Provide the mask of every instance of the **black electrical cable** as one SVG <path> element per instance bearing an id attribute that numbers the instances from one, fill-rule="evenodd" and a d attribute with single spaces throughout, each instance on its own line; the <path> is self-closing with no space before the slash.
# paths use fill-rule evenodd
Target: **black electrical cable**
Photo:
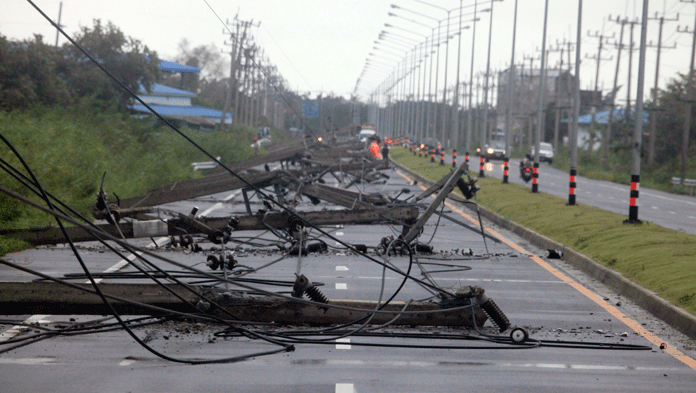
<path id="1" fill-rule="evenodd" d="M 60 228 L 63 235 L 68 241 L 72 251 L 81 267 L 87 275 L 90 282 L 96 293 L 129 335 L 144 348 L 158 357 L 175 362 L 194 364 L 203 364 L 227 362 L 234 362 L 246 359 L 254 355 L 246 355 L 216 360 L 184 360 L 171 357 L 157 351 L 142 340 L 130 329 L 124 324 L 123 320 L 104 295 L 94 279 L 91 275 L 79 252 L 67 233 L 60 217 L 76 223 L 77 221 L 58 212 L 53 206 L 50 199 L 31 169 L 23 158 L 10 142 L 0 133 L 0 139 L 9 147 L 31 177 L 36 188 L 40 191 L 42 199 L 47 203 L 48 208 L 44 208 L 32 202 L 20 197 L 31 204 L 53 215 Z M 284 346 L 280 343 L 275 343 L 284 347 L 274 351 L 259 353 L 259 355 L 271 354 L 294 350 L 293 346 Z M 7 193 L 9 191 L 3 188 L 3 192 Z M 28 0 L 35 8 L 36 6 Z M 9 194 L 14 194 L 11 190 Z M 14 197 L 19 197 L 16 193 Z"/>

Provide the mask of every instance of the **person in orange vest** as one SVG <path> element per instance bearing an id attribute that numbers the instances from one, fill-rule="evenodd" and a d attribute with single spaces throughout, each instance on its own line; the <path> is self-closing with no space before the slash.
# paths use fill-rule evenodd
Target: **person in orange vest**
<path id="1" fill-rule="evenodd" d="M 371 154 L 375 159 L 379 158 L 380 150 L 380 148 L 376 140 L 373 140 L 370 146 L 370 150 L 369 148 Z"/>

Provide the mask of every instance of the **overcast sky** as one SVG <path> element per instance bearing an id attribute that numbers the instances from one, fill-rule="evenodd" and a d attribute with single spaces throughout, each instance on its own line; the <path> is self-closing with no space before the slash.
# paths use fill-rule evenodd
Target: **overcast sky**
<path id="1" fill-rule="evenodd" d="M 460 3 L 456 0 L 206 0 L 63 0 L 61 23 L 71 36 L 82 26 L 91 26 L 93 18 L 112 22 L 127 35 L 140 40 L 164 59 L 172 59 L 177 53 L 177 45 L 185 37 L 193 45 L 212 44 L 222 49 L 227 36 L 223 32 L 225 25 L 219 19 L 232 21 L 235 17 L 261 24 L 254 31 L 255 40 L 294 90 L 314 96 L 322 92 L 348 97 L 353 91 L 369 56 L 373 60 L 359 86 L 358 95 L 364 99 L 386 78 L 409 48 L 391 40 L 415 40 L 409 45 L 414 46 L 430 35 L 438 20 L 445 20 L 448 14 L 457 21 Z M 596 62 L 583 56 L 597 56 L 598 40 L 587 33 L 619 37 L 620 26 L 608 18 L 640 18 L 643 0 L 584 0 L 581 47 L 583 55 L 580 83 L 585 90 L 594 87 Z M 650 0 L 650 14 L 674 19 L 679 12 L 679 22 L 664 22 L 663 44 L 677 48 L 663 51 L 659 81 L 662 88 L 678 72 L 687 73 L 690 59 L 692 34 L 677 33 L 677 26 L 693 31 L 696 5 L 675 0 Z M 11 39 L 25 39 L 40 33 L 49 44 L 55 42 L 55 30 L 24 0 L 0 0 L 0 34 Z M 516 62 L 539 56 L 542 39 L 544 0 L 519 0 Z M 513 19 L 515 0 L 506 0 L 494 3 L 491 69 L 505 69 L 510 63 Z M 578 0 L 550 0 L 547 45 L 556 47 L 557 42 L 576 41 Z M 485 72 L 490 13 L 480 13 L 476 29 L 474 73 Z M 601 63 L 599 85 L 606 93 L 613 84 L 617 52 L 612 45 L 605 45 L 602 58 L 611 59 Z M 463 31 L 461 48 L 460 77 L 463 82 L 469 79 L 473 25 L 468 22 L 471 27 Z M 458 37 L 449 41 L 448 87 L 455 81 Z M 648 48 L 645 93 L 654 85 L 656 49 Z M 35 0 L 36 4 L 55 20 L 58 16 L 60 0 Z M 628 58 L 625 50 L 622 55 L 619 97 L 625 101 Z M 648 39 L 657 44 L 659 22 L 651 21 L 648 25 Z M 638 53 L 636 49 L 633 60 L 633 100 L 637 83 Z M 387 38 L 374 50 L 374 42 L 384 29 L 395 38 Z M 445 45 L 441 46 L 440 90 L 443 86 Z M 559 63 L 560 52 L 549 53 L 549 66 Z M 474 0 L 464 0 L 464 14 L 473 11 Z M 635 25 L 634 36 L 637 49 L 640 38 L 640 25 Z M 479 10 L 490 8 L 490 1 L 480 1 Z M 628 27 L 623 42 L 628 42 Z M 456 33 L 455 21 L 450 34 Z M 576 61 L 574 49 L 570 60 Z M 391 8 L 392 3 L 402 9 Z M 400 16 L 389 16 L 390 11 Z M 438 7 L 422 4 L 431 3 Z"/>

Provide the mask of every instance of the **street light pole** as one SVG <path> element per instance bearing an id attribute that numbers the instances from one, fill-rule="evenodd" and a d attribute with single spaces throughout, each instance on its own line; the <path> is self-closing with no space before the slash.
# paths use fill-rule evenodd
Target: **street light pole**
<path id="1" fill-rule="evenodd" d="M 643 112 L 644 108 L 643 97 L 644 92 L 645 64 L 649 0 L 643 0 L 643 9 L 641 23 L 641 37 L 639 55 L 639 62 L 636 103 L 636 120 L 633 139 L 632 155 L 630 199 L 629 214 L 627 223 L 641 223 L 638 217 L 638 203 L 641 162 L 643 119 Z M 696 37 L 693 41 L 696 42 Z"/>
<path id="2" fill-rule="evenodd" d="M 569 139 L 570 155 L 569 191 L 568 205 L 575 205 L 576 201 L 575 188 L 576 188 L 577 164 L 577 149 L 578 127 L 578 122 L 580 111 L 580 80 L 581 46 L 582 6 L 582 0 L 578 0 L 579 5 L 578 12 L 578 20 L 576 44 L 576 56 L 574 92 L 573 115 L 573 125 L 571 134 Z"/>
<path id="3" fill-rule="evenodd" d="M 518 0 L 515 0 L 513 29 L 512 48 L 510 67 L 508 75 L 508 96 L 506 110 L 505 151 L 504 157 L 505 163 L 505 167 L 503 179 L 503 184 L 508 183 L 508 176 L 507 172 L 509 168 L 510 142 L 510 136 L 512 132 L 512 118 L 513 96 L 513 88 L 515 81 L 516 74 L 515 63 L 516 28 L 517 22 L 517 18 Z"/>
<path id="4" fill-rule="evenodd" d="M 474 74 L 473 70 L 474 64 L 475 44 L 476 32 L 476 25 L 477 19 L 476 15 L 477 9 L 477 1 L 474 4 L 474 17 L 473 24 L 471 57 L 470 70 L 469 95 L 467 117 L 467 123 L 466 144 L 465 149 L 466 159 L 468 160 L 470 150 L 473 128 L 472 130 L 473 124 L 472 113 L 473 107 L 472 103 L 473 97 L 473 82 Z"/>
<path id="5" fill-rule="evenodd" d="M 540 78 L 538 96 L 538 102 L 537 125 L 535 145 L 535 155 L 533 159 L 533 176 L 532 193 L 538 193 L 538 182 L 539 154 L 541 136 L 543 123 L 543 106 L 546 72 L 546 36 L 547 28 L 548 6 L 548 0 L 545 0 L 544 22 L 543 26 L 542 47 L 541 59 Z"/>
<path id="6" fill-rule="evenodd" d="M 453 149 L 457 150 L 459 142 L 459 132 L 460 134 L 459 125 L 459 96 L 460 74 L 461 40 L 462 42 L 462 12 L 463 0 L 460 0 L 459 15 L 459 25 L 458 29 L 459 35 L 458 43 L 457 62 L 456 82 L 455 86 L 453 108 L 454 106 L 453 125 Z"/>
<path id="7" fill-rule="evenodd" d="M 488 116 L 489 112 L 488 103 L 488 95 L 490 74 L 490 61 L 491 51 L 492 33 L 493 11 L 495 0 L 491 1 L 490 15 L 488 47 L 486 73 L 485 72 L 484 93 L 484 114 L 481 132 L 480 149 L 480 157 L 481 163 L 479 173 L 480 178 L 485 176 L 483 163 L 486 152 L 485 149 L 485 144 L 488 125 Z"/>

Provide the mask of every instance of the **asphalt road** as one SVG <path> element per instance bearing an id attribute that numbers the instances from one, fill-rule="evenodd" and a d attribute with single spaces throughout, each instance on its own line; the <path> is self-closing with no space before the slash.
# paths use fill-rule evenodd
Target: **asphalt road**
<path id="1" fill-rule="evenodd" d="M 651 222 L 664 227 L 691 234 L 696 234 L 696 197 L 665 192 L 641 187 L 638 202 L 639 209 L 638 218 L 643 221 Z M 611 182 L 590 179 L 580 176 L 576 176 L 576 202 L 592 206 L 628 217 L 630 189 L 628 185 L 623 185 Z M 539 192 L 551 194 L 568 200 L 569 192 L 569 172 L 556 169 L 545 163 L 540 163 L 538 185 Z M 519 176 L 519 160 L 512 160 L 509 164 L 509 171 L 508 182 L 525 185 L 531 190 L 531 181 L 526 184 Z M 493 160 L 485 174 L 502 180 L 503 176 L 503 161 Z M 475 174 L 479 174 L 479 164 L 478 157 L 474 157 L 469 166 Z M 464 161 L 464 157 L 457 156 L 457 165 Z"/>
<path id="2" fill-rule="evenodd" d="M 648 350 L 587 349 L 546 346 L 531 348 L 497 344 L 481 339 L 498 333 L 488 321 L 479 332 L 458 328 L 411 326 L 382 329 L 392 337 L 350 336 L 313 344 L 298 344 L 294 352 L 262 356 L 231 364 L 186 365 L 162 360 L 140 346 L 123 331 L 74 336 L 58 336 L 0 353 L 0 391 L 103 392 L 239 391 L 254 392 L 425 392 L 453 391 L 608 392 L 688 392 L 696 387 L 696 344 L 605 288 L 559 261 L 545 259 L 543 253 L 513 235 L 486 223 L 487 231 L 502 241 L 497 244 L 436 215 L 429 220 L 419 241 L 431 243 L 436 252 L 433 256 L 419 255 L 410 274 L 451 291 L 467 285 L 481 286 L 513 323 L 528 330 L 532 339 L 540 340 L 647 346 Z M 322 237 L 331 248 L 328 253 L 303 257 L 300 272 L 321 285 L 320 290 L 330 299 L 376 300 L 393 294 L 403 277 L 393 272 L 384 273 L 380 265 L 347 252 L 334 240 Z M 221 327 L 192 323 L 172 322 L 135 329 L 137 335 L 166 355 L 188 359 L 216 359 L 278 348 L 265 342 L 242 337 L 220 338 L 213 336 Z M 43 247 L 10 255 L 4 258 L 57 277 L 81 271 L 68 247 Z M 166 205 L 170 209 L 188 213 L 194 205 L 211 217 L 243 212 L 239 195 L 232 192 Z M 383 237 L 395 234 L 401 228 L 382 225 L 324 227 L 338 240 L 376 246 Z M 98 243 L 84 243 L 79 248 L 92 271 L 134 272 Z M 241 265 L 258 268 L 278 259 L 279 253 L 271 248 L 243 246 L 234 254 Z M 293 281 L 299 259 L 288 258 L 252 274 L 254 278 Z M 390 170 L 387 184 L 358 185 L 367 192 L 381 192 L 394 196 L 406 187 L 417 193 L 421 189 L 399 173 Z M 0 317 L 18 322 L 29 320 L 47 326 L 97 319 L 97 316 L 27 315 Z M 163 239 L 157 251 L 186 265 L 204 268 L 205 253 L 190 253 L 166 247 Z M 409 280 L 395 298 L 402 301 L 430 299 L 434 295 L 421 285 Z M 477 340 L 444 340 L 440 338 L 402 338 L 394 335 L 402 333 L 446 333 Z M 0 265 L 0 281 L 28 281 L 33 277 Z M 468 223 L 471 213 L 455 205 L 447 205 L 443 212 Z M 4 324 L 0 343 L 31 332 Z M 408 257 L 391 257 L 388 261 L 398 268 L 407 269 Z M 274 239 L 269 233 L 251 231 L 235 235 Z M 313 206 L 306 202 L 297 209 L 322 209 L 324 205 Z M 161 261 L 152 261 L 170 270 L 177 270 Z M 153 244 L 151 240 L 136 240 L 137 245 Z M 104 282 L 121 282 L 123 278 L 105 278 Z M 473 256 L 461 255 L 465 249 L 471 249 Z M 200 243 L 209 252 L 212 244 Z"/>

